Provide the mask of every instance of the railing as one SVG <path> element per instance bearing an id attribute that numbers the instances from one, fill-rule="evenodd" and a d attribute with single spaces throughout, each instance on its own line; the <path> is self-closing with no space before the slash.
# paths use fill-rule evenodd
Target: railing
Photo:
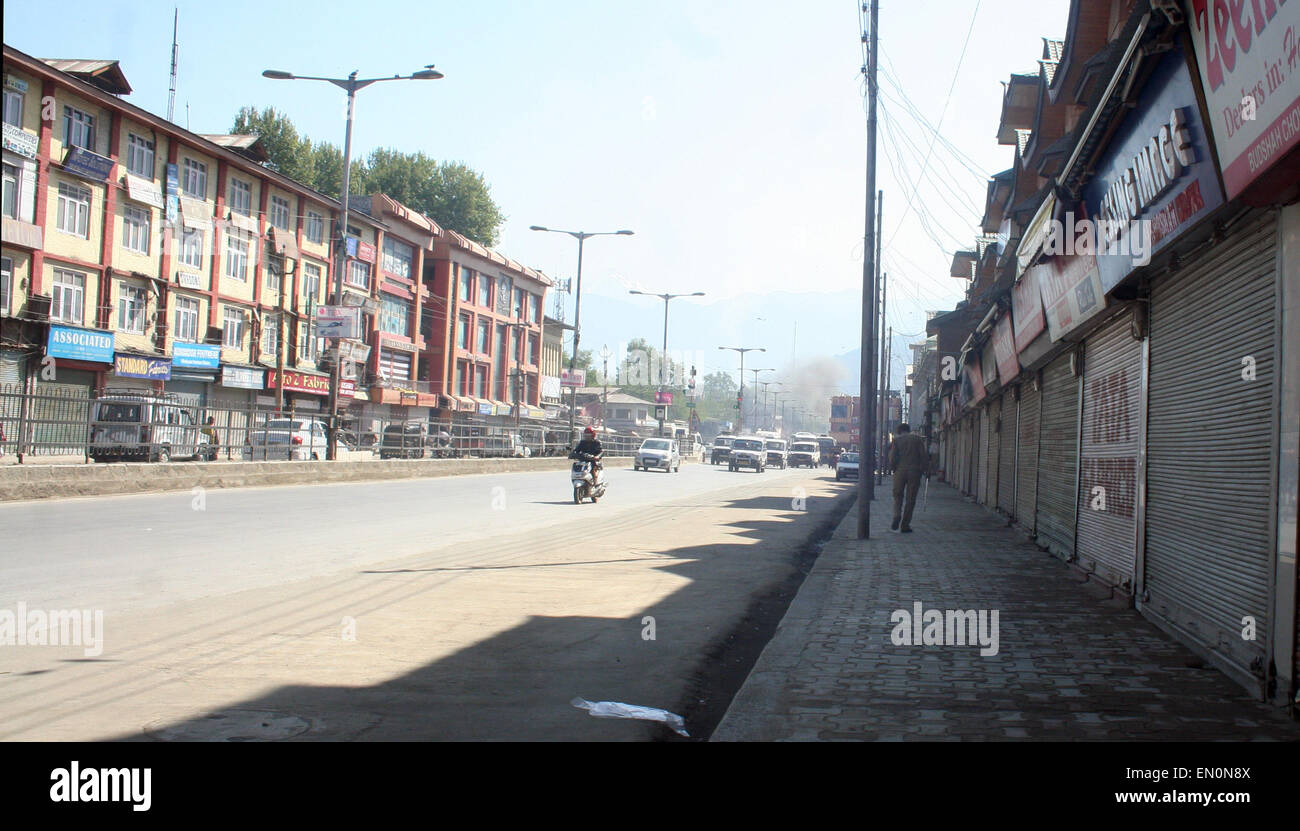
<path id="1" fill-rule="evenodd" d="M 136 419 L 119 413 L 119 421 L 95 421 L 95 400 L 88 390 L 47 389 L 30 392 L 18 385 L 0 385 L 0 457 L 25 461 L 79 456 L 82 461 L 168 461 L 194 458 L 211 461 L 326 459 L 329 429 L 328 416 L 314 411 L 295 411 L 291 416 L 302 428 L 266 430 L 269 420 L 290 418 L 290 414 L 247 403 L 213 400 L 201 407 L 178 397 L 157 398 L 142 389 L 138 401 L 149 410 Z M 417 421 L 369 417 L 340 413 L 339 458 L 352 460 L 419 458 L 564 457 L 570 446 L 567 422 L 521 419 L 517 427 L 511 418 L 490 422 L 473 418 Z M 632 457 L 646 436 L 611 434 L 600 436 L 607 457 Z M 696 453 L 692 441 L 679 440 L 683 458 Z"/>

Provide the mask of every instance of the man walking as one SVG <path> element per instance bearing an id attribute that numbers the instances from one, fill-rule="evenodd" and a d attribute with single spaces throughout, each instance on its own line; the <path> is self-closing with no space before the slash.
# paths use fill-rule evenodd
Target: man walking
<path id="1" fill-rule="evenodd" d="M 897 434 L 890 446 L 888 456 L 889 467 L 893 470 L 893 485 L 894 507 L 891 530 L 906 533 L 913 532 L 910 523 L 922 477 L 928 477 L 930 472 L 930 461 L 925 439 L 911 433 L 908 423 L 900 423 L 897 428 Z"/>

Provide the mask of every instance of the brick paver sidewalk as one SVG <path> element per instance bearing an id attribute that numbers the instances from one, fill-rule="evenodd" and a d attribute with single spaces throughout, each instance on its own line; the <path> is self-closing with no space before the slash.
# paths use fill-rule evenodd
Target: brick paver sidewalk
<path id="1" fill-rule="evenodd" d="M 856 541 L 856 506 L 825 548 L 774 636 L 711 739 L 725 741 L 805 740 L 1300 740 L 1300 726 L 1275 708 L 1257 702 L 1220 672 L 1206 665 L 1132 609 L 1096 598 L 1064 563 L 1035 547 L 998 517 L 936 481 L 931 484 L 928 507 L 918 505 L 912 534 L 889 533 L 890 487 L 888 478 L 872 508 L 872 540 Z M 894 645 L 894 610 L 912 611 L 917 600 L 928 610 L 998 610 L 998 652 L 984 658 L 980 646 Z"/>

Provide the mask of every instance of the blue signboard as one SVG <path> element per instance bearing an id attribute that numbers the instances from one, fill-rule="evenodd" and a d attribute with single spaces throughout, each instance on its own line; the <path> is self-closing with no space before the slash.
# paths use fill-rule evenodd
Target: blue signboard
<path id="1" fill-rule="evenodd" d="M 173 366 L 180 368 L 218 368 L 220 360 L 220 346 L 215 344 L 203 344 L 174 342 L 172 348 L 173 355 L 172 360 Z"/>
<path id="2" fill-rule="evenodd" d="M 484 415 L 492 415 L 494 411 L 494 405 L 490 403 L 479 403 L 478 408 L 479 414 Z"/>
<path id="3" fill-rule="evenodd" d="M 114 335 L 110 332 L 70 327 L 50 325 L 47 343 L 47 355 L 51 357 L 105 363 L 113 363 Z"/>
<path id="4" fill-rule="evenodd" d="M 114 367 L 114 374 L 120 377 L 144 378 L 154 380 L 169 380 L 171 376 L 171 364 L 170 360 L 135 355 L 119 354 L 115 356 Z"/>
<path id="5" fill-rule="evenodd" d="M 179 216 L 179 174 L 178 165 L 169 162 L 166 168 L 166 218 L 168 222 L 176 222 Z"/>
<path id="6" fill-rule="evenodd" d="M 74 146 L 68 152 L 63 163 L 64 170 L 94 181 L 107 181 L 111 174 L 114 164 L 112 159 L 94 153 L 81 147 Z"/>
<path id="7" fill-rule="evenodd" d="M 1176 46 L 1163 57 L 1144 86 L 1131 113 L 1120 124 L 1096 167 L 1096 173 L 1083 189 L 1083 200 L 1089 220 L 1110 230 L 1110 246 L 1106 246 L 1106 233 L 1096 233 L 1096 254 L 1101 283 L 1106 292 L 1181 236 L 1185 231 L 1222 205 L 1224 200 L 1183 51 Z M 1067 219 L 1065 239 L 1072 237 Z"/>

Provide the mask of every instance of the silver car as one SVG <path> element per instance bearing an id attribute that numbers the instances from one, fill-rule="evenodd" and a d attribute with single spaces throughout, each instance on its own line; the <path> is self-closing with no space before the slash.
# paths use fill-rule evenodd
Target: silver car
<path id="1" fill-rule="evenodd" d="M 660 469 L 666 472 L 680 472 L 681 458 L 678 441 L 674 439 L 662 438 L 651 438 L 644 440 L 634 457 L 634 470 L 641 470 Z"/>
<path id="2" fill-rule="evenodd" d="M 316 419 L 280 419 L 270 419 L 263 428 L 250 431 L 243 452 L 244 460 L 315 460 L 326 459 L 328 452 L 328 437 L 322 422 Z"/>
<path id="3" fill-rule="evenodd" d="M 89 457 L 96 462 L 129 459 L 165 463 L 174 458 L 198 459 L 208 454 L 208 449 L 200 432 L 193 411 L 174 395 L 138 391 L 110 391 L 93 402 L 90 422 Z"/>

